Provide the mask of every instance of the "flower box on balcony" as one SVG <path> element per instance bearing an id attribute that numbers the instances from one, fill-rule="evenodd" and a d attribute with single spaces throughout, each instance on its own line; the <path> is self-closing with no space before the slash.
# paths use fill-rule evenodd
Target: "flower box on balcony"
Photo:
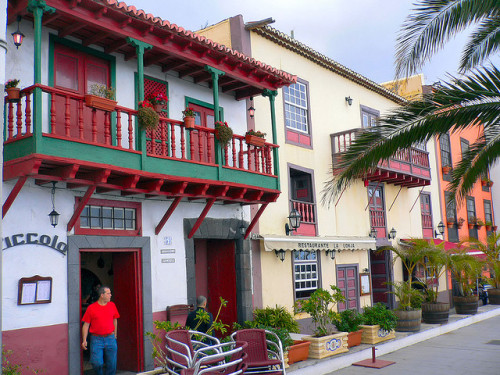
<path id="1" fill-rule="evenodd" d="M 10 88 L 6 88 L 5 90 L 7 94 L 7 99 L 12 102 L 19 101 L 20 97 L 20 88 L 14 87 L 8 87 Z"/>
<path id="2" fill-rule="evenodd" d="M 455 223 L 456 225 L 455 219 L 451 218 L 447 218 L 447 227 L 450 228 L 454 227 Z"/>
<path id="3" fill-rule="evenodd" d="M 85 102 L 87 106 L 93 108 L 102 110 L 107 111 L 114 111 L 116 107 L 117 103 L 118 102 L 111 99 L 109 99 L 90 94 L 86 94 L 85 97 Z"/>
<path id="4" fill-rule="evenodd" d="M 265 143 L 265 138 L 254 135 L 248 134 L 245 135 L 245 140 L 247 144 L 252 145 L 259 147 L 263 146 Z"/>
<path id="5" fill-rule="evenodd" d="M 452 166 L 443 166 L 442 169 L 442 173 L 444 174 L 448 174 L 450 173 L 452 168 L 450 167 Z"/>

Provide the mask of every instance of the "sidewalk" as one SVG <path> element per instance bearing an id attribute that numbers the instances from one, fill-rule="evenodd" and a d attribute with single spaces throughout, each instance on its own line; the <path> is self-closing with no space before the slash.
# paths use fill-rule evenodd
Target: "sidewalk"
<path id="1" fill-rule="evenodd" d="M 496 316 L 500 316 L 500 306 L 494 305 L 480 306 L 476 315 L 461 315 L 455 314 L 453 308 L 450 312 L 448 324 L 442 325 L 434 325 L 422 323 L 421 330 L 415 333 L 396 332 L 396 338 L 379 344 L 375 345 L 377 349 L 376 353 L 377 357 L 409 346 L 458 329 Z M 352 365 L 352 363 L 371 358 L 371 349 L 373 345 L 362 344 L 359 346 L 350 348 L 349 352 L 323 359 L 311 359 L 293 364 L 287 369 L 287 373 L 296 373 L 302 375 L 319 375 L 331 373 L 333 371 L 347 367 Z"/>

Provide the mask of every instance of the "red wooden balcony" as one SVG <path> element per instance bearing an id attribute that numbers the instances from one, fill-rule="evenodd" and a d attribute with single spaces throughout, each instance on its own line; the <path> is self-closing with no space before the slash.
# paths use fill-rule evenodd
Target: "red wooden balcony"
<path id="1" fill-rule="evenodd" d="M 296 200 L 290 200 L 292 210 L 295 209 L 302 215 L 301 224 L 297 230 L 297 234 L 311 236 L 317 236 L 316 225 L 317 221 L 316 216 L 316 203 L 307 202 Z"/>
<path id="2" fill-rule="evenodd" d="M 372 181 L 389 183 L 409 188 L 429 185 L 431 181 L 429 159 L 428 152 L 414 147 L 405 150 L 401 150 L 389 159 L 380 161 L 374 170 L 362 176 L 363 180 L 367 183 Z M 332 151 L 333 169 L 335 170 L 342 152 L 346 151 L 355 139 L 357 134 L 364 130 L 357 128 L 337 133 L 331 134 Z"/>
<path id="3" fill-rule="evenodd" d="M 22 90 L 22 99 L 18 102 L 5 102 L 4 180 L 12 179 L 23 175 L 46 181 L 66 181 L 73 187 L 96 184 L 100 191 L 119 190 L 124 194 L 145 194 L 175 196 L 181 195 L 193 198 L 215 197 L 220 200 L 244 203 L 262 203 L 275 201 L 279 195 L 277 177 L 274 173 L 273 149 L 279 146 L 268 143 L 261 147 L 247 145 L 242 135 L 234 135 L 228 146 L 221 151 L 215 141 L 213 129 L 198 127 L 190 131 L 185 128 L 182 121 L 161 117 L 158 128 L 154 131 L 142 132 L 136 124 L 137 110 L 119 106 L 111 112 L 90 108 L 85 105 L 84 96 L 42 85 L 35 85 Z M 35 90 L 41 90 L 40 115 L 35 119 Z M 34 129 L 36 123 L 40 124 Z"/>

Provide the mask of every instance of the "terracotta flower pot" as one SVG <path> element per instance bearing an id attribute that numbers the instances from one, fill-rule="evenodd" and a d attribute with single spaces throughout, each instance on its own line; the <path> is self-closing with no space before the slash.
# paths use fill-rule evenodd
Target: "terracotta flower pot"
<path id="1" fill-rule="evenodd" d="M 361 328 L 360 330 L 351 332 L 348 333 L 348 348 L 349 348 L 360 345 L 361 343 L 362 335 L 363 331 Z"/>
<path id="2" fill-rule="evenodd" d="M 158 113 L 161 113 L 163 108 L 163 105 L 161 104 L 154 104 L 153 106 L 154 110 Z"/>
<path id="3" fill-rule="evenodd" d="M 20 98 L 20 88 L 15 87 L 11 87 L 6 89 L 7 96 L 9 101 L 18 101 Z"/>
<path id="4" fill-rule="evenodd" d="M 309 347 L 311 343 L 310 341 L 294 340 L 294 345 L 290 346 L 288 349 L 288 364 L 292 364 L 296 362 L 302 361 L 307 359 L 309 354 Z"/>
<path id="5" fill-rule="evenodd" d="M 184 118 L 184 122 L 185 128 L 190 129 L 194 128 L 195 124 L 195 117 L 187 116 Z"/>
<path id="6" fill-rule="evenodd" d="M 264 145 L 265 143 L 265 138 L 264 138 L 249 134 L 246 134 L 245 136 L 245 140 L 247 144 L 256 146 L 260 147 Z"/>
<path id="7" fill-rule="evenodd" d="M 117 101 L 93 95 L 89 94 L 85 95 L 85 102 L 87 106 L 93 108 L 102 110 L 107 111 L 114 111 L 116 107 L 117 103 Z"/>

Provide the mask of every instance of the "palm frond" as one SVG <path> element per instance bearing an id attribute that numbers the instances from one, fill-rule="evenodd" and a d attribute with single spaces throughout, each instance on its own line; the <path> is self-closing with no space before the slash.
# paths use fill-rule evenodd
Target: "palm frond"
<path id="1" fill-rule="evenodd" d="M 476 66 L 483 63 L 486 58 L 496 52 L 500 49 L 500 15 L 495 15 L 497 16 L 485 18 L 480 24 L 479 28 L 472 34 L 471 39 L 464 49 L 460 65 L 460 70 L 464 72 L 471 69 Z"/>
<path id="2" fill-rule="evenodd" d="M 415 4 L 415 8 L 402 25 L 402 29 L 397 39 L 396 58 L 396 77 L 408 76 L 418 71 L 449 39 L 469 26 L 489 17 L 499 14 L 500 5 L 497 0 L 422 0 Z"/>
<path id="3" fill-rule="evenodd" d="M 462 79 L 454 79 L 449 83 L 445 83 L 433 93 L 394 110 L 379 120 L 379 124 L 368 131 L 357 133 L 356 138 L 346 151 L 340 154 L 338 165 L 333 165 L 331 177 L 325 182 L 321 200 L 323 204 L 330 204 L 337 195 L 356 180 L 376 168 L 380 161 L 390 158 L 399 151 L 407 149 L 416 143 L 425 142 L 436 136 L 452 131 L 457 131 L 471 127 L 482 127 L 491 140 L 492 149 L 484 150 L 485 154 L 476 161 L 475 168 L 483 169 L 485 165 L 490 165 L 498 156 L 495 151 L 497 128 L 500 123 L 500 71 L 493 67 L 477 71 Z M 466 184 L 460 182 L 456 185 L 467 189 L 470 185 L 467 179 Z M 473 169 L 470 175 L 472 179 L 478 172 Z M 333 175 L 333 168 L 341 173 Z M 456 174 L 457 179 L 462 178 Z"/>

